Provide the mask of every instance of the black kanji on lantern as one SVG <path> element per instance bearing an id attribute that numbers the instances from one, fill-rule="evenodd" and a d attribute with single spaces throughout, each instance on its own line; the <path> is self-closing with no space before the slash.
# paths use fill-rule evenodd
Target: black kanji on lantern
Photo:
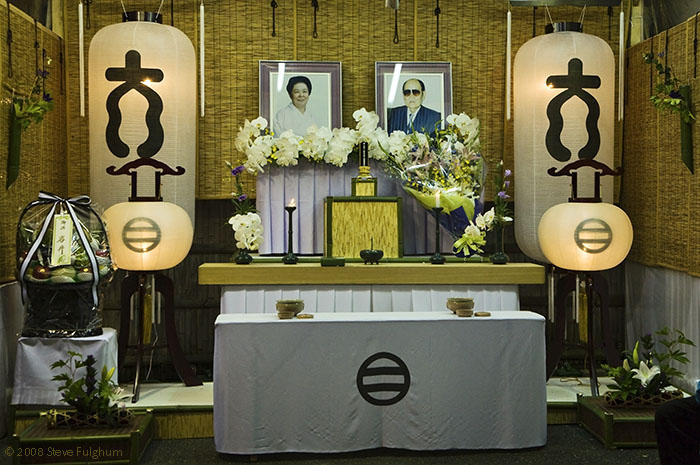
<path id="1" fill-rule="evenodd" d="M 163 102 L 159 95 L 145 83 L 145 81 L 158 82 L 163 80 L 163 71 L 156 68 L 141 68 L 141 57 L 138 51 L 130 50 L 125 54 L 125 68 L 108 68 L 105 73 L 106 79 L 110 81 L 124 81 L 108 95 L 106 106 L 109 118 L 106 130 L 106 140 L 109 150 L 116 156 L 122 158 L 127 157 L 130 150 L 127 144 L 122 141 L 119 134 L 119 130 L 122 120 L 122 116 L 119 106 L 120 99 L 131 90 L 135 90 L 145 97 L 148 103 L 145 119 L 146 126 L 148 130 L 148 138 L 138 147 L 137 152 L 140 158 L 151 158 L 161 149 L 164 139 L 164 132 L 160 120 L 163 109 Z"/>
<path id="2" fill-rule="evenodd" d="M 571 151 L 561 143 L 561 135 L 563 128 L 563 118 L 561 112 L 562 105 L 571 98 L 577 96 L 587 105 L 588 109 L 585 125 L 588 136 L 588 140 L 585 146 L 579 150 L 578 157 L 582 159 L 593 159 L 597 154 L 600 147 L 600 133 L 598 127 L 598 121 L 600 114 L 600 108 L 596 99 L 583 88 L 599 88 L 601 84 L 600 77 L 595 75 L 583 75 L 582 69 L 583 65 L 580 59 L 574 58 L 568 62 L 568 75 L 553 75 L 548 77 L 546 81 L 548 88 L 564 88 L 568 89 L 560 93 L 549 102 L 546 112 L 550 124 L 545 139 L 547 149 L 551 156 L 560 162 L 567 161 L 571 158 Z"/>

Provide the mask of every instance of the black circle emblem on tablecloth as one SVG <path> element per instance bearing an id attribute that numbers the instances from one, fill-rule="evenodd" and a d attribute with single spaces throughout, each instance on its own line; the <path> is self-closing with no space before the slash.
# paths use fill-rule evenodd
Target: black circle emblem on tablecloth
<path id="1" fill-rule="evenodd" d="M 356 383 L 361 396 L 370 404 L 383 406 L 397 404 L 408 392 L 410 385 L 410 375 L 407 365 L 396 355 L 386 352 L 379 352 L 366 359 L 361 365 L 357 373 Z"/>

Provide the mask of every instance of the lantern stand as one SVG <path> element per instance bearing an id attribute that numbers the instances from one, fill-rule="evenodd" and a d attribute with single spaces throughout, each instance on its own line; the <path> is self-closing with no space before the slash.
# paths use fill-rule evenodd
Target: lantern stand
<path id="1" fill-rule="evenodd" d="M 174 285 L 172 280 L 159 271 L 151 272 L 144 270 L 127 270 L 127 274 L 121 284 L 121 319 L 118 343 L 119 350 L 118 359 L 118 366 L 122 368 L 128 349 L 136 349 L 136 370 L 133 390 L 132 403 L 137 403 L 140 393 L 141 364 L 144 353 L 167 347 L 170 358 L 180 378 L 186 386 L 203 385 L 202 381 L 196 376 L 192 367 L 187 360 L 179 342 L 175 326 L 174 303 Z M 128 202 L 163 202 L 160 191 L 162 175 L 178 176 L 184 174 L 185 169 L 179 166 L 175 170 L 162 162 L 149 158 L 139 158 L 117 169 L 112 165 L 105 170 L 111 175 L 131 175 L 131 195 Z M 149 299 L 153 301 L 156 288 L 163 298 L 163 308 L 165 315 L 166 344 L 144 345 L 144 325 L 149 324 L 144 317 L 145 302 Z M 140 197 L 137 193 L 137 167 L 150 166 L 155 168 L 155 194 L 151 197 Z M 136 344 L 129 345 L 130 327 L 130 305 L 132 296 L 138 292 L 138 303 L 135 316 L 137 336 Z M 150 290 L 146 287 L 151 275 L 153 279 L 154 285 Z"/>
<path id="2" fill-rule="evenodd" d="M 590 368 L 590 375 L 591 391 L 593 396 L 599 396 L 595 357 L 594 324 L 594 294 L 598 294 L 601 325 L 603 336 L 604 351 L 608 364 L 615 366 L 620 365 L 620 358 L 614 346 L 612 331 L 612 322 L 609 310 L 609 296 L 607 280 L 597 271 L 588 271 L 583 274 L 588 312 L 587 331 L 588 339 L 587 346 Z M 554 166 L 547 171 L 550 176 L 570 176 L 572 196 L 568 200 L 572 203 L 601 203 L 602 199 L 600 195 L 600 178 L 607 175 L 618 176 L 622 174 L 622 167 L 615 171 L 603 163 L 590 159 L 581 159 L 563 166 L 558 172 Z M 554 306 L 555 315 L 554 320 L 554 332 L 547 355 L 547 378 L 551 377 L 563 352 L 564 347 L 566 316 L 566 299 L 570 292 L 578 292 L 576 285 L 576 276 L 581 270 L 563 270 L 567 273 L 560 278 L 557 284 Z M 594 187 L 594 197 L 577 197 L 577 174 L 575 170 L 582 167 L 590 167 L 595 170 Z"/>

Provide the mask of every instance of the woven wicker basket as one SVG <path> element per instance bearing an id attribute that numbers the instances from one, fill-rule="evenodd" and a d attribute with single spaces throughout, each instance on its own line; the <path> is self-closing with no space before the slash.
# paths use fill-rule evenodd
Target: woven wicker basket
<path id="1" fill-rule="evenodd" d="M 51 409 L 46 413 L 47 425 L 50 428 L 98 428 L 121 427 L 131 425 L 134 419 L 134 416 L 131 410 L 122 409 L 113 411 L 111 420 L 97 414 L 87 414 L 79 412 L 75 410 L 61 410 Z"/>
<path id="2" fill-rule="evenodd" d="M 683 397 L 683 393 L 679 390 L 672 391 L 665 391 L 652 395 L 633 396 L 626 399 L 614 398 L 612 397 L 610 392 L 606 393 L 604 397 L 606 404 L 611 407 L 630 408 L 642 408 L 655 407 L 670 400 L 679 399 Z"/>

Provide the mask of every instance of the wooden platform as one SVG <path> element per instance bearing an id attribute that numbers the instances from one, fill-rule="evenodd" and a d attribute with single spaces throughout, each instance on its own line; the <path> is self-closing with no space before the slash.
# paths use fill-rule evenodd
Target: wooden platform
<path id="1" fill-rule="evenodd" d="M 449 262 L 442 265 L 431 265 L 426 259 L 426 263 L 414 262 L 383 262 L 378 265 L 365 265 L 361 263 L 347 263 L 342 267 L 323 267 L 318 263 L 300 263 L 296 265 L 284 265 L 279 260 L 259 260 L 247 265 L 239 265 L 231 263 L 206 263 L 199 266 L 199 284 L 216 285 L 293 285 L 316 284 L 328 285 L 413 284 L 419 285 L 460 284 L 543 284 L 545 276 L 544 266 L 528 263 L 510 263 L 503 265 L 495 265 L 488 263 Z"/>
<path id="2" fill-rule="evenodd" d="M 579 396 L 577 404 L 577 422 L 603 443 L 606 448 L 626 448 L 656 447 L 656 438 L 654 424 L 654 408 L 613 408 L 608 406 L 602 397 L 589 397 Z"/>
<path id="3" fill-rule="evenodd" d="M 86 428 L 76 429 L 48 428 L 45 418 L 35 419 L 30 426 L 18 434 L 13 434 L 10 447 L 4 452 L 13 457 L 13 464 L 66 463 L 103 463 L 137 465 L 143 453 L 154 436 L 153 417 L 150 412 L 140 412 L 134 416 L 134 423 L 128 427 L 110 428 Z"/>

